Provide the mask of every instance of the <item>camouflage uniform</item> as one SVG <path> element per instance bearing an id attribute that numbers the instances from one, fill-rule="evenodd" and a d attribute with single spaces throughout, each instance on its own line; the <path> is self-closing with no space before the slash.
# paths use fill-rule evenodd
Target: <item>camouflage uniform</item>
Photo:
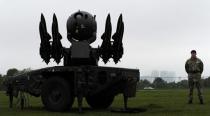
<path id="1" fill-rule="evenodd" d="M 196 87 L 198 92 L 198 96 L 201 104 L 203 104 L 203 98 L 201 90 L 201 86 L 200 82 L 201 78 L 201 75 L 203 71 L 203 62 L 198 58 L 192 59 L 194 58 L 191 58 L 187 60 L 185 65 L 185 69 L 188 74 L 188 82 L 190 91 L 189 92 L 189 103 L 192 103 L 193 95 L 193 90 L 195 85 Z"/>

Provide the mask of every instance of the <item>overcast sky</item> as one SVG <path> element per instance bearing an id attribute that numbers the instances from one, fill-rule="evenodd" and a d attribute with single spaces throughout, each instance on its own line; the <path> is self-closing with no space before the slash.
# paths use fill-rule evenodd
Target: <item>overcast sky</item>
<path id="1" fill-rule="evenodd" d="M 198 57 L 204 62 L 204 71 L 203 75 L 210 76 L 210 0 L 32 0 L 0 0 L 0 71 L 1 74 L 6 74 L 7 69 L 15 67 L 21 69 L 30 67 L 33 69 L 42 68 L 47 66 L 42 60 L 39 55 L 39 47 L 40 41 L 38 27 L 40 19 L 40 14 L 43 13 L 46 19 L 49 34 L 51 31 L 51 26 L 53 13 L 56 13 L 58 20 L 60 32 L 63 37 L 62 42 L 63 46 L 68 47 L 69 43 L 66 38 L 66 22 L 68 17 L 73 13 L 79 10 L 84 10 L 96 15 L 97 25 L 98 23 L 97 40 L 92 46 L 96 47 L 102 43 L 100 37 L 104 31 L 105 21 L 107 14 L 110 13 L 113 26 L 113 31 L 115 31 L 117 20 L 120 13 L 123 13 L 123 17 L 125 25 L 125 31 L 123 40 L 125 52 L 121 62 L 115 65 L 112 60 L 104 66 L 109 66 L 135 68 L 139 68 L 142 75 L 150 75 L 152 70 L 162 70 L 175 71 L 177 76 L 186 76 L 184 68 L 185 61 L 189 58 L 191 49 L 196 49 L 198 53 Z M 57 64 L 52 61 L 49 66 L 54 66 Z M 105 65 L 100 60 L 100 65 L 103 66 Z"/>

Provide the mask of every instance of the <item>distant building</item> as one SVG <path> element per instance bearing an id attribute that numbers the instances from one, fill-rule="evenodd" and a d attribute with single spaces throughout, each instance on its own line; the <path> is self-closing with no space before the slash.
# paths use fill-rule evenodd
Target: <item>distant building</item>
<path id="1" fill-rule="evenodd" d="M 160 75 L 159 76 L 159 71 L 157 70 L 153 70 L 151 73 L 151 77 L 159 77 Z"/>
<path id="2" fill-rule="evenodd" d="M 179 79 L 180 81 L 180 79 L 176 77 L 176 73 L 173 71 L 162 71 L 154 70 L 152 71 L 150 76 L 141 76 L 140 79 L 143 80 L 147 80 L 151 82 L 152 83 L 153 82 L 155 78 L 159 77 L 168 82 L 175 82 L 173 81 L 177 82 Z"/>
<path id="3" fill-rule="evenodd" d="M 153 82 L 155 78 L 150 76 L 142 76 L 141 75 L 140 80 L 147 80 L 151 82 L 152 83 Z"/>
<path id="4" fill-rule="evenodd" d="M 168 82 L 171 82 L 176 81 L 176 76 L 175 72 L 171 71 L 161 71 L 160 73 L 160 77 L 163 77 L 161 78 Z"/>

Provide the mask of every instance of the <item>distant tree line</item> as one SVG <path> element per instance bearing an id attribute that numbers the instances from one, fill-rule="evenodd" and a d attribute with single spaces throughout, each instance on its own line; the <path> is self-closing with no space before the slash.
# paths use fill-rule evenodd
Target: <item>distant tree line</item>
<path id="1" fill-rule="evenodd" d="M 0 90 L 4 90 L 5 88 L 3 84 L 3 81 L 7 78 L 15 75 L 20 74 L 27 72 L 31 70 L 30 68 L 22 69 L 24 70 L 19 70 L 15 68 L 10 68 L 12 69 L 8 69 L 6 75 L 4 75 L 0 74 Z"/>
<path id="2" fill-rule="evenodd" d="M 156 77 L 158 78 L 155 78 L 153 82 L 151 82 L 147 80 L 140 80 L 137 85 L 137 89 L 144 89 L 146 87 L 151 87 L 155 89 L 171 89 L 182 88 L 180 89 L 188 88 L 188 80 L 182 80 L 178 82 L 168 82 L 164 80 L 160 77 Z M 210 77 L 206 78 L 201 80 L 202 87 L 206 88 L 210 88 Z"/>
<path id="3" fill-rule="evenodd" d="M 172 89 L 181 88 L 185 89 L 183 88 L 188 88 L 188 80 L 182 80 L 178 82 L 168 82 L 164 80 L 160 77 L 156 77 L 158 78 L 155 78 L 153 82 L 151 82 L 147 80 L 140 80 L 137 85 L 137 89 L 144 89 L 146 87 L 151 87 L 155 89 Z M 6 75 L 4 75 L 0 74 L 0 90 L 4 90 L 6 88 L 3 85 L 3 81 L 8 77 L 23 73 L 27 72 L 31 70 L 30 68 L 22 69 L 24 70 L 19 70 L 15 68 L 10 68 L 12 69 L 8 69 Z M 206 88 L 210 88 L 210 77 L 209 77 L 205 79 L 203 79 L 201 80 L 202 86 Z"/>

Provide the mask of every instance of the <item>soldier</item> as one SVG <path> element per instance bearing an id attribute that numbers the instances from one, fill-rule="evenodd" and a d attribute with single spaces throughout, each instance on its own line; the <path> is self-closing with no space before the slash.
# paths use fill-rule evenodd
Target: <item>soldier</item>
<path id="1" fill-rule="evenodd" d="M 200 82 L 201 78 L 201 75 L 203 71 L 203 63 L 198 57 L 197 59 L 196 52 L 197 51 L 193 50 L 191 52 L 191 58 L 186 61 L 185 65 L 185 69 L 188 74 L 188 78 L 189 90 L 190 88 L 189 93 L 189 99 L 188 103 L 191 104 L 192 104 L 193 96 L 193 92 L 194 86 L 196 86 L 198 94 L 199 100 L 200 100 L 200 104 L 203 104 L 203 98 L 201 90 L 201 86 Z"/>

